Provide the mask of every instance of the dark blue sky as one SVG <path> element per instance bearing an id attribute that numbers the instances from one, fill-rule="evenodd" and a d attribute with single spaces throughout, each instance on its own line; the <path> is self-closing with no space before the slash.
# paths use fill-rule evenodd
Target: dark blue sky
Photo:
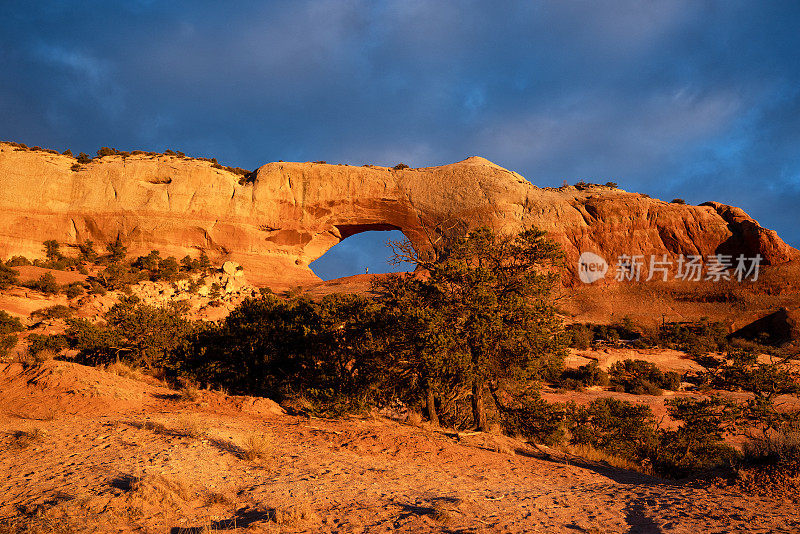
<path id="1" fill-rule="evenodd" d="M 94 153 L 99 146 L 149 150 L 178 149 L 192 155 L 214 156 L 227 164 L 250 168 L 278 159 L 422 166 L 444 164 L 477 154 L 524 175 L 536 185 L 560 185 L 563 180 L 616 181 L 625 189 L 669 200 L 679 196 L 694 204 L 713 199 L 740 206 L 796 247 L 800 242 L 800 2 L 676 1 L 554 2 L 384 1 L 185 2 L 181 1 L 82 2 L 1 0 L 0 5 L 0 138 L 53 148 Z M 385 235 L 348 245 L 351 250 L 331 263 L 332 274 L 359 273 Z"/>

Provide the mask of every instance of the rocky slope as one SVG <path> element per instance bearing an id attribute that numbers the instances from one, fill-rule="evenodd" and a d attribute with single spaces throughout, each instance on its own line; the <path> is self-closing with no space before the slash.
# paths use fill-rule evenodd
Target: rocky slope
<path id="1" fill-rule="evenodd" d="M 56 239 L 68 245 L 90 240 L 100 244 L 122 237 L 133 254 L 156 250 L 179 257 L 205 250 L 214 260 L 230 259 L 243 265 L 250 281 L 279 288 L 319 281 L 307 266 L 344 238 L 363 231 L 399 229 L 421 250 L 440 234 L 487 223 L 499 230 L 514 230 L 530 224 L 545 230 L 564 247 L 571 275 L 566 282 L 575 282 L 579 253 L 590 250 L 612 261 L 622 254 L 743 254 L 749 257 L 760 253 L 766 265 L 784 264 L 798 258 L 798 251 L 784 243 L 774 231 L 763 228 L 740 209 L 712 202 L 699 206 L 674 204 L 604 186 L 551 188 L 538 188 L 516 174 L 477 156 L 439 167 L 397 170 L 383 167 L 276 162 L 259 167 L 248 183 L 239 184 L 241 177 L 204 161 L 163 155 L 107 156 L 78 167 L 72 157 L 0 144 L 0 257 L 18 254 L 40 258 L 43 240 Z"/>

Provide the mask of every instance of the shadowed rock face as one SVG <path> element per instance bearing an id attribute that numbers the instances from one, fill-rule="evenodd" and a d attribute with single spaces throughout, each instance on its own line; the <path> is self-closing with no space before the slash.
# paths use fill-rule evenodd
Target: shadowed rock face
<path id="1" fill-rule="evenodd" d="M 529 225 L 540 227 L 564 247 L 571 275 L 565 282 L 574 282 L 578 254 L 588 250 L 611 260 L 622 254 L 727 254 L 762 255 L 765 264 L 785 263 L 798 257 L 798 252 L 737 208 L 714 203 L 697 206 L 677 205 L 609 187 L 538 189 L 519 175 L 478 157 L 439 167 L 397 170 L 382 167 L 276 162 L 259 167 L 252 182 L 240 185 L 238 176 L 203 161 L 164 156 L 106 156 L 73 171 L 74 158 L 39 151 L 21 150 L 0 143 L 0 254 L 5 257 L 17 254 L 41 258 L 43 241 L 50 239 L 73 245 L 89 240 L 99 244 L 115 240 L 118 235 L 138 254 L 155 249 L 179 257 L 205 250 L 214 260 L 229 259 L 241 264 L 252 282 L 280 288 L 319 281 L 307 266 L 345 237 L 364 231 L 399 229 L 422 251 L 441 234 L 488 224 L 500 231 L 513 231 Z"/>
<path id="2" fill-rule="evenodd" d="M 732 333 L 729 337 L 746 339 L 776 346 L 783 346 L 789 344 L 797 344 L 800 340 L 800 308 L 789 309 L 785 308 L 780 309 L 757 320 Z"/>

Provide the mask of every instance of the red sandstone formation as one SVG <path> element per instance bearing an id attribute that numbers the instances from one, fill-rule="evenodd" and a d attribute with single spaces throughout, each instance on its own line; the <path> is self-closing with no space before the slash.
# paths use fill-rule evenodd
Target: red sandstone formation
<path id="1" fill-rule="evenodd" d="M 417 247 L 424 248 L 440 234 L 485 224 L 506 232 L 531 224 L 545 230 L 564 247 L 573 282 L 579 253 L 590 250 L 612 261 L 622 254 L 660 255 L 761 254 L 764 264 L 781 264 L 798 258 L 798 251 L 784 243 L 774 231 L 763 228 L 740 209 L 711 202 L 698 206 L 675 204 L 605 186 L 550 188 L 538 188 L 519 175 L 478 156 L 440 167 L 397 170 L 383 167 L 274 162 L 258 168 L 252 181 L 240 185 L 240 177 L 207 161 L 163 155 L 105 156 L 77 168 L 72 157 L 0 144 L 0 255 L 42 256 L 42 242 L 52 238 L 69 245 L 91 240 L 99 244 L 121 237 L 135 254 L 155 249 L 179 257 L 205 250 L 216 260 L 229 259 L 241 264 L 252 282 L 279 287 L 305 284 L 318 280 L 307 266 L 344 238 L 362 231 L 400 229 Z"/>

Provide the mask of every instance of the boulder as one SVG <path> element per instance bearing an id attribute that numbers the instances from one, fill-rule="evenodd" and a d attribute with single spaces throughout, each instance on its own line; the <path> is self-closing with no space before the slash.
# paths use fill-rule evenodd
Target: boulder
<path id="1" fill-rule="evenodd" d="M 739 338 L 775 346 L 800 345 L 800 308 L 789 308 L 783 307 L 760 318 L 732 333 L 729 337 L 734 338 Z"/>
<path id="2" fill-rule="evenodd" d="M 223 263 L 221 268 L 223 272 L 229 276 L 234 276 L 241 270 L 239 265 L 236 263 L 231 261 L 227 261 Z"/>

